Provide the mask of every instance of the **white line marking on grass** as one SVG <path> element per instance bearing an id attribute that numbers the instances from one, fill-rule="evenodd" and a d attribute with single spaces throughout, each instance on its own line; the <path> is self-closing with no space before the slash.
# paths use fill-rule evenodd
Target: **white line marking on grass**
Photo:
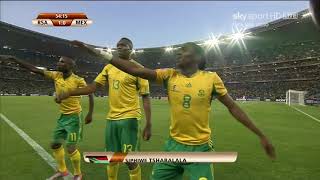
<path id="1" fill-rule="evenodd" d="M 307 116 L 316 121 L 320 123 L 320 120 L 312 116 L 297 108 L 291 106 L 292 108 L 301 113 Z"/>
<path id="2" fill-rule="evenodd" d="M 40 157 L 46 161 L 49 166 L 51 166 L 53 170 L 56 170 L 57 165 L 54 158 L 41 146 L 28 135 L 22 130 L 18 127 L 12 122 L 4 115 L 1 113 L 0 112 L 1 119 L 2 119 L 12 128 L 34 149 Z M 65 179 L 69 178 L 67 177 L 63 178 Z"/>

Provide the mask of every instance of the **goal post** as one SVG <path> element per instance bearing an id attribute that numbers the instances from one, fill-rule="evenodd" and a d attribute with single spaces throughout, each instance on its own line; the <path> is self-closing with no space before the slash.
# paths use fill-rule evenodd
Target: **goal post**
<path id="1" fill-rule="evenodd" d="M 305 93 L 306 95 L 307 91 L 302 91 L 292 90 L 288 90 L 286 93 L 286 104 L 291 105 L 305 105 L 304 101 L 305 99 Z"/>

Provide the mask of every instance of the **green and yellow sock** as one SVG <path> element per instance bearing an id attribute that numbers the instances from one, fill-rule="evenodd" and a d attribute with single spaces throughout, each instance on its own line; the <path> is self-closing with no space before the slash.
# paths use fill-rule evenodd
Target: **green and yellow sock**
<path id="1" fill-rule="evenodd" d="M 130 180 L 141 180 L 141 169 L 139 165 L 136 165 L 138 166 L 134 169 L 133 170 L 129 170 L 129 172 Z"/>
<path id="2" fill-rule="evenodd" d="M 107 172 L 108 180 L 117 180 L 118 171 L 119 167 L 119 163 L 111 163 L 107 165 Z"/>
<path id="3" fill-rule="evenodd" d="M 63 172 L 67 171 L 66 165 L 65 162 L 65 157 L 64 159 L 65 154 L 63 146 L 61 146 L 61 147 L 57 149 L 53 149 L 53 155 L 57 163 L 58 169 L 59 172 Z"/>
<path id="4" fill-rule="evenodd" d="M 74 170 L 74 175 L 80 175 L 81 173 L 81 157 L 80 153 L 77 149 L 71 154 L 70 155 L 70 159 L 72 163 Z"/>

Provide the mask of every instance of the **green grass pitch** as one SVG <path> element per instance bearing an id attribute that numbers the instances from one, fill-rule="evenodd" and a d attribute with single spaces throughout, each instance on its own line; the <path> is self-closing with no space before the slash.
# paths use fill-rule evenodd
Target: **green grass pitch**
<path id="1" fill-rule="evenodd" d="M 231 117 L 226 108 L 216 101 L 213 101 L 210 123 L 216 151 L 237 151 L 239 155 L 236 163 L 215 164 L 215 180 L 315 180 L 320 178 L 320 124 L 305 115 L 282 103 L 256 102 L 238 103 L 272 141 L 277 151 L 277 160 L 273 162 L 267 158 L 256 136 Z M 31 137 L 51 154 L 49 146 L 53 129 L 59 116 L 58 107 L 53 101 L 53 97 L 5 97 L 1 96 L 1 112 Z M 42 180 L 53 174 L 53 169 L 9 126 L 4 121 L 0 120 L 0 179 L 7 180 Z M 105 116 L 108 106 L 106 98 L 95 98 L 94 120 L 92 124 L 85 126 L 84 133 L 84 139 L 80 145 L 80 151 L 104 151 L 104 138 Z M 142 141 L 141 151 L 158 151 L 163 149 L 164 142 L 168 136 L 169 120 L 169 110 L 167 101 L 153 100 L 152 105 L 153 136 L 149 142 Z M 95 180 L 106 179 L 105 172 L 105 165 L 97 164 L 89 164 L 82 162 L 82 168 L 85 179 Z M 320 120 L 320 107 L 299 107 L 298 108 Z M 142 169 L 143 179 L 148 179 L 151 173 L 152 164 L 143 164 Z M 119 180 L 129 179 L 126 166 L 122 165 L 119 172 Z M 83 105 L 85 114 L 88 106 L 87 98 L 83 98 Z M 71 169 L 70 161 L 66 157 L 67 165 Z"/>

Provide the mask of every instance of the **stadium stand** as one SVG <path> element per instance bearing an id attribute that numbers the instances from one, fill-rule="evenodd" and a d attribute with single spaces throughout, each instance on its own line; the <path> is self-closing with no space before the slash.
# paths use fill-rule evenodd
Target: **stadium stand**
<path id="1" fill-rule="evenodd" d="M 301 18 L 294 20 L 283 19 L 273 23 L 272 22 L 264 26 L 252 28 L 252 38 L 245 40 L 245 48 L 238 44 L 231 47 L 226 43 L 219 44 L 219 51 L 214 48 L 206 48 L 207 58 L 207 70 L 217 72 L 223 80 L 233 98 L 241 98 L 244 96 L 249 99 L 271 100 L 284 99 L 286 91 L 289 89 L 308 91 L 307 98 L 316 99 L 320 99 L 320 39 L 319 32 L 314 26 L 310 17 L 308 18 Z M 87 82 L 92 82 L 96 75 L 100 72 L 104 65 L 99 58 L 86 53 L 71 45 L 70 41 L 35 32 L 2 22 L 0 22 L 0 32 L 2 35 L 0 42 L 0 54 L 4 54 L 13 55 L 26 60 L 35 65 L 53 70 L 58 59 L 62 55 L 71 57 L 75 59 L 77 64 L 77 74 L 85 78 Z M 52 83 L 47 81 L 43 78 L 30 73 L 9 62 L 0 61 L 0 94 L 27 94 L 52 95 L 54 91 Z M 153 68 L 166 68 L 175 66 L 175 57 L 174 52 L 166 52 L 164 47 L 158 47 L 156 48 L 144 48 L 142 53 L 135 53 L 135 59 L 146 67 Z M 161 90 L 157 84 L 151 84 L 151 92 L 153 97 L 161 97 L 166 96 L 165 91 Z M 98 92 L 96 95 L 102 96 L 107 94 L 106 90 Z"/>

